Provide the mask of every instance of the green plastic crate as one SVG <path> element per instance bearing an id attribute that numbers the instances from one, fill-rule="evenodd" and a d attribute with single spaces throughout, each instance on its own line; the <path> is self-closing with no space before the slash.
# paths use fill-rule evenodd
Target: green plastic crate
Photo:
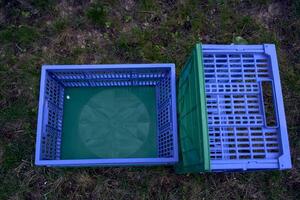
<path id="1" fill-rule="evenodd" d="M 177 173 L 189 173 L 210 171 L 210 164 L 209 145 L 208 134 L 207 117 L 205 92 L 204 77 L 202 58 L 201 45 L 197 44 L 179 76 L 178 95 L 178 109 L 179 141 L 179 154 L 180 162 L 175 167 Z"/>
<path id="2" fill-rule="evenodd" d="M 180 162 L 176 167 L 176 173 L 196 173 L 210 171 L 214 172 L 235 171 L 244 171 L 268 169 L 291 169 L 291 163 L 282 95 L 275 46 L 271 44 L 257 45 L 205 45 L 197 44 L 179 76 L 178 97 L 178 113 Z M 274 117 L 268 121 L 267 109 L 272 106 Z"/>

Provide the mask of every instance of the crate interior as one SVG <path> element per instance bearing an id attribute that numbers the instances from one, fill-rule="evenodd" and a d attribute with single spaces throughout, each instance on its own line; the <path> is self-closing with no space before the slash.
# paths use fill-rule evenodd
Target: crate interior
<path id="1" fill-rule="evenodd" d="M 126 86 L 124 87 L 92 87 L 66 88 L 64 94 L 63 124 L 61 150 L 61 159 L 81 159 L 104 158 L 131 158 L 156 157 L 156 104 L 155 87 L 151 86 L 130 87 Z"/>
<path id="2" fill-rule="evenodd" d="M 95 159 L 104 158 L 168 158 L 173 156 L 173 145 L 171 107 L 171 90 L 170 69 L 166 68 L 130 68 L 126 69 L 81 69 L 47 70 L 46 77 L 44 118 L 44 122 L 42 134 L 41 155 L 41 160 Z"/>

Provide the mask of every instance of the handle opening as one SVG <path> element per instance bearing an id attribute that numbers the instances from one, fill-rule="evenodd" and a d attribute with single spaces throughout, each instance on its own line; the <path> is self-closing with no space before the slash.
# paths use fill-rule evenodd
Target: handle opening
<path id="1" fill-rule="evenodd" d="M 278 125 L 277 113 L 276 108 L 277 108 L 276 101 L 274 101 L 274 94 L 273 87 L 273 83 L 270 79 L 270 81 L 263 81 L 261 82 L 262 96 L 262 101 L 265 118 L 265 123 L 267 127 L 277 127 Z"/>

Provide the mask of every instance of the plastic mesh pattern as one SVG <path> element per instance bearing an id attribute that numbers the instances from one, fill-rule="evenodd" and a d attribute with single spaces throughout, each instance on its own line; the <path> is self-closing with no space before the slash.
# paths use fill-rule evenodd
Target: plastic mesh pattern
<path id="1" fill-rule="evenodd" d="M 162 131 L 161 130 L 158 136 L 159 146 L 158 153 L 160 157 L 169 157 L 173 156 L 173 138 L 172 133 L 170 129 L 166 129 Z"/>
<path id="2" fill-rule="evenodd" d="M 254 159 L 277 158 L 279 155 L 279 141 L 277 132 L 274 129 L 266 130 L 259 127 L 210 127 L 209 130 L 210 143 L 211 143 L 210 151 L 211 159 L 222 159 L 220 160 L 229 159 Z"/>
<path id="3" fill-rule="evenodd" d="M 237 94 L 233 94 L 227 95 L 207 95 L 208 120 L 208 124 L 211 126 L 227 126 L 250 125 L 263 125 L 263 116 L 259 106 L 259 99 L 257 95 Z"/>
<path id="4" fill-rule="evenodd" d="M 53 159 L 60 159 L 60 146 L 61 142 L 62 124 L 62 120 L 63 114 L 62 110 L 63 106 L 63 96 L 64 90 L 62 86 L 54 79 L 49 75 L 47 75 L 46 84 L 46 90 L 45 99 L 47 99 L 47 103 L 45 104 L 45 108 L 48 112 L 44 118 L 45 127 L 43 128 L 42 135 L 42 146 L 41 144 L 42 152 L 42 159 L 52 160 Z"/>
<path id="5" fill-rule="evenodd" d="M 237 51 L 232 53 L 224 51 L 208 52 L 204 50 L 203 55 L 204 71 L 206 92 L 210 146 L 210 154 L 211 160 L 270 159 L 279 157 L 280 150 L 277 127 L 268 127 L 265 123 L 265 114 L 262 106 L 263 102 L 261 96 L 261 81 L 272 81 L 272 75 L 269 57 L 263 53 L 246 53 L 242 51 Z"/>
<path id="6" fill-rule="evenodd" d="M 170 72 L 166 73 L 158 84 L 157 88 L 158 94 L 158 106 L 157 104 L 158 110 L 158 153 L 159 157 L 172 157 L 173 155 L 173 149 L 172 128 L 172 108 L 171 93 L 171 89 Z"/>
<path id="7" fill-rule="evenodd" d="M 63 106 L 63 100 L 62 102 L 61 98 L 63 94 L 63 89 L 62 85 L 59 84 L 58 81 L 53 78 L 49 75 L 47 75 L 46 88 L 45 96 L 51 104 L 57 107 L 62 108 Z"/>
<path id="8" fill-rule="evenodd" d="M 64 87 L 97 87 L 102 86 L 100 87 L 111 86 L 134 86 L 138 85 L 143 86 L 155 86 L 164 74 L 161 70 L 147 70 L 143 71 L 137 70 L 107 70 L 109 71 L 101 70 L 75 70 L 71 72 L 66 71 L 60 72 L 53 72 L 54 76 L 59 80 Z"/>

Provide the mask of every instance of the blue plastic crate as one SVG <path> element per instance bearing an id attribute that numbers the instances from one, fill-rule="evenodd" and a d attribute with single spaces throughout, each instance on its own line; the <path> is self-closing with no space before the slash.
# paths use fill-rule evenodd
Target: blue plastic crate
<path id="1" fill-rule="evenodd" d="M 204 70 L 209 134 L 211 171 L 242 170 L 279 169 L 286 169 L 291 168 L 291 162 L 283 101 L 277 60 L 275 46 L 271 44 L 263 45 L 202 45 Z M 264 99 L 264 92 L 271 93 L 271 103 Z M 268 120 L 269 114 L 273 112 L 273 120 Z M 270 85 L 270 91 L 264 89 L 264 85 Z M 272 108 L 267 111 L 265 106 L 273 106 L 273 111 Z"/>
<path id="2" fill-rule="evenodd" d="M 170 164 L 174 163 L 178 161 L 177 131 L 176 106 L 175 79 L 175 68 L 174 64 L 121 64 L 117 65 L 43 65 L 42 70 L 40 89 L 40 94 L 37 133 L 35 165 L 60 166 L 109 166 L 132 165 L 147 165 Z M 74 87 L 121 87 L 123 86 L 132 87 L 147 86 L 151 86 L 155 87 L 156 94 L 157 132 L 156 130 L 157 152 L 157 157 L 153 158 L 102 158 L 90 159 L 61 159 L 61 152 L 63 121 L 64 92 L 65 88 Z"/>

